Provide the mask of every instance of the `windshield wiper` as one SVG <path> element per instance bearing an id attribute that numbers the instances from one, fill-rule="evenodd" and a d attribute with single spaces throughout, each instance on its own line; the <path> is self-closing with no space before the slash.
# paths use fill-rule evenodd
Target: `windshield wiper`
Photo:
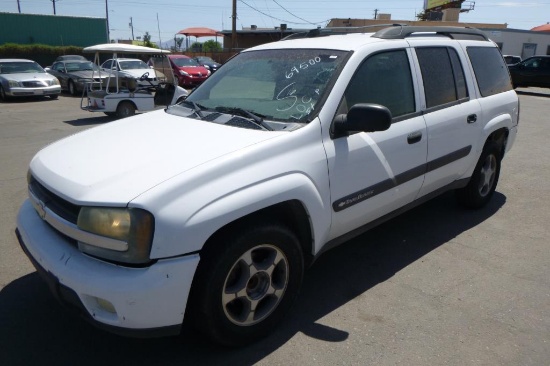
<path id="1" fill-rule="evenodd" d="M 265 123 L 262 117 L 266 116 L 255 114 L 242 108 L 236 107 L 224 107 L 221 106 L 214 108 L 217 111 L 223 113 L 230 113 L 232 114 L 250 118 L 254 123 L 263 128 L 270 131 L 274 131 L 271 127 Z"/>
<path id="2" fill-rule="evenodd" d="M 204 118 L 204 114 L 202 113 L 202 109 L 200 105 L 192 101 L 186 100 L 185 100 L 180 104 L 187 104 L 191 105 L 194 112 L 200 119 L 202 119 Z"/>

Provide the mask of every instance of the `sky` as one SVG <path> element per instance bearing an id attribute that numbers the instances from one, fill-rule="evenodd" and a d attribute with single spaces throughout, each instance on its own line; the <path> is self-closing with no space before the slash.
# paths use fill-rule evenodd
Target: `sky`
<path id="1" fill-rule="evenodd" d="M 105 18 L 108 12 L 110 39 L 132 39 L 132 29 L 129 24 L 132 20 L 134 37 L 142 37 L 147 31 L 151 36 L 151 41 L 164 43 L 173 39 L 177 32 L 188 27 L 206 27 L 218 30 L 231 30 L 232 0 L 18 0 L 0 0 L 0 12 L 18 13 L 18 2 L 22 13 L 53 15 L 54 3 L 57 15 L 98 17 Z M 364 0 L 237 0 L 237 30 L 255 25 L 259 28 L 272 28 L 284 23 L 290 28 L 308 29 L 325 26 L 331 18 L 373 19 L 375 12 L 391 14 L 391 20 L 415 20 L 415 15 L 423 10 L 424 0 L 398 0 L 392 1 Z M 550 22 L 550 0 L 478 0 L 464 2 L 463 9 L 469 3 L 475 3 L 474 10 L 460 15 L 460 21 L 467 23 L 507 23 L 509 28 L 528 30 L 534 27 Z M 197 40 L 203 42 L 209 38 L 201 38 Z"/>

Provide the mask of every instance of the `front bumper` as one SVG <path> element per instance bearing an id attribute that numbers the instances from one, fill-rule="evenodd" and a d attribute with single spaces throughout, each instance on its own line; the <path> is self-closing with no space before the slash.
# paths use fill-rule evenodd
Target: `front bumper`
<path id="1" fill-rule="evenodd" d="M 77 310 L 96 325 L 118 334 L 134 336 L 161 336 L 177 334 L 182 324 L 189 292 L 195 270 L 199 261 L 198 254 L 169 259 L 160 260 L 147 268 L 132 268 L 120 266 L 92 258 L 82 253 L 65 237 L 56 231 L 39 217 L 29 200 L 22 205 L 17 218 L 17 231 L 20 244 L 39 272 L 44 276 L 55 296 L 63 303 Z"/>
<path id="2" fill-rule="evenodd" d="M 29 88 L 27 87 L 11 87 L 5 91 L 6 95 L 14 97 L 25 96 L 32 96 L 57 95 L 61 93 L 61 86 L 57 85 L 52 85 L 54 86 Z"/>

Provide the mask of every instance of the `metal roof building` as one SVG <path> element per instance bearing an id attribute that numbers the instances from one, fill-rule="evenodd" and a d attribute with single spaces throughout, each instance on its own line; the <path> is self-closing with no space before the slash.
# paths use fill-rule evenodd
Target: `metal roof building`
<path id="1" fill-rule="evenodd" d="M 82 47 L 109 42 L 107 34 L 107 23 L 105 18 L 79 17 L 52 15 L 22 14 L 16 13 L 0 13 L 0 45 L 8 43 L 25 44 L 41 44 L 55 46 L 77 46 Z"/>

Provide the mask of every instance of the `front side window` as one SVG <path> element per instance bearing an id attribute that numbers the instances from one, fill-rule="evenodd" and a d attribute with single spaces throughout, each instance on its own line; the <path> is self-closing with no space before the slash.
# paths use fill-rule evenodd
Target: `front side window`
<path id="1" fill-rule="evenodd" d="M 415 103 L 413 83 L 407 54 L 405 50 L 394 50 L 396 51 L 383 52 L 370 56 L 358 69 L 347 88 L 338 113 L 346 113 L 354 105 L 360 103 L 371 103 L 383 105 L 390 110 L 394 118 L 407 114 L 415 112 Z"/>
<path id="2" fill-rule="evenodd" d="M 443 47 L 423 47 L 415 49 L 416 51 L 422 75 L 426 101 L 426 108 L 430 108 L 456 102 L 468 96 L 464 74 L 460 60 L 455 50 L 451 48 Z"/>
<path id="3" fill-rule="evenodd" d="M 210 77 L 188 97 L 185 104 L 194 103 L 202 109 L 203 114 L 216 111 L 222 113 L 240 110 L 240 116 L 245 110 L 267 121 L 294 123 L 306 123 L 314 119 L 321 108 L 325 95 L 330 89 L 331 81 L 341 69 L 347 54 L 347 51 L 311 49 L 279 49 L 244 52 L 232 59 Z M 217 119 L 211 113 L 203 119 Z"/>

